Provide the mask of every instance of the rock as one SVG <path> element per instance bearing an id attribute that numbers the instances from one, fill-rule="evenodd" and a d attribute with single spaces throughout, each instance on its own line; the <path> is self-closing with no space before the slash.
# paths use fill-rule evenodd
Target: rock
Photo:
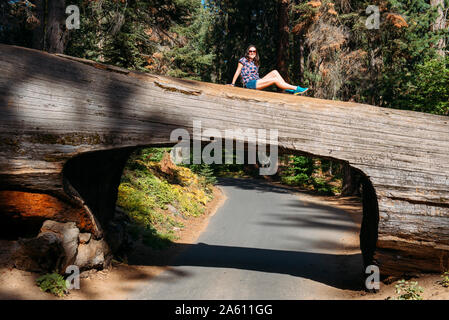
<path id="1" fill-rule="evenodd" d="M 79 244 L 85 244 L 89 242 L 91 238 L 92 235 L 89 233 L 80 233 L 79 236 Z"/>
<path id="2" fill-rule="evenodd" d="M 96 271 L 92 269 L 88 270 L 87 270 L 80 273 L 80 278 L 82 279 L 86 279 L 90 278 L 93 274 L 95 274 Z"/>
<path id="3" fill-rule="evenodd" d="M 18 242 L 18 247 L 13 254 L 14 265 L 19 269 L 28 271 L 41 272 L 50 272 L 57 271 L 64 274 L 66 267 L 73 264 L 76 257 L 78 245 L 79 230 L 74 222 L 63 223 L 50 220 L 46 220 L 43 224 L 37 237 L 26 239 L 20 239 Z"/>
<path id="4" fill-rule="evenodd" d="M 106 267 L 109 263 L 111 257 L 109 247 L 104 240 L 93 240 L 93 239 L 88 242 L 90 243 L 80 244 L 78 247 L 78 253 L 74 264 L 78 266 L 82 270 L 86 270 L 94 268 L 97 269 L 102 269 Z"/>
<path id="5" fill-rule="evenodd" d="M 49 273 L 57 270 L 60 271 L 65 257 L 65 252 L 61 238 L 54 233 L 50 232 L 45 232 L 35 238 L 25 239 L 19 239 L 18 242 L 19 248 L 13 253 L 13 260 L 16 268 L 27 271 Z"/>
<path id="6" fill-rule="evenodd" d="M 171 213 L 175 215 L 179 215 L 180 214 L 179 212 L 173 205 L 169 204 L 168 203 L 167 208 Z"/>
<path id="7" fill-rule="evenodd" d="M 62 271 L 64 271 L 67 266 L 74 264 L 76 258 L 78 245 L 79 231 L 74 222 L 62 223 L 50 220 L 46 220 L 41 229 L 39 236 L 46 233 L 53 233 L 61 239 L 61 242 L 65 252 L 65 257 L 62 264 Z"/>

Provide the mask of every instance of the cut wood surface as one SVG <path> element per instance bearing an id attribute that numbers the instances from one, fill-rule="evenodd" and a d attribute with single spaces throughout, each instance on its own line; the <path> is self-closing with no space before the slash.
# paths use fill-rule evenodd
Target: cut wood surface
<path id="1" fill-rule="evenodd" d="M 449 268 L 449 118 L 416 112 L 381 108 L 363 104 L 326 100 L 246 89 L 134 72 L 85 60 L 12 46 L 0 45 L 0 176 L 2 189 L 48 193 L 89 211 L 99 222 L 98 233 L 113 212 L 120 175 L 127 157 L 134 147 L 148 145 L 173 145 L 169 135 L 175 128 L 183 128 L 192 133 L 193 121 L 201 121 L 202 128 L 216 128 L 224 135 L 226 129 L 278 129 L 278 141 L 264 141 L 279 145 L 282 151 L 293 151 L 345 161 L 363 173 L 374 188 L 378 209 L 373 205 L 366 209 L 366 215 L 378 215 L 378 227 L 376 217 L 369 219 L 367 229 L 377 228 L 374 258 L 384 275 L 407 271 L 439 271 Z M 244 140 L 244 136 L 237 136 L 234 140 Z"/>

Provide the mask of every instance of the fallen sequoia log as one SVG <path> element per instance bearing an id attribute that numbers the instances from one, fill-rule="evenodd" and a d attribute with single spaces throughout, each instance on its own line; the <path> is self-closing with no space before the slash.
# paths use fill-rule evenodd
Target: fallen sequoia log
<path id="1" fill-rule="evenodd" d="M 243 128 L 278 129 L 278 141 L 265 139 L 266 143 L 278 144 L 281 151 L 295 152 L 343 161 L 363 174 L 363 194 L 364 214 L 360 239 L 365 264 L 377 263 L 384 275 L 420 271 L 437 272 L 449 268 L 449 118 L 408 111 L 387 109 L 361 104 L 318 99 L 245 89 L 139 73 L 84 60 L 0 44 L 0 147 L 0 170 L 1 188 L 5 198 L 12 191 L 46 194 L 72 208 L 68 213 L 78 210 L 82 217 L 76 223 L 99 238 L 113 215 L 120 176 L 127 157 L 136 146 L 173 145 L 169 135 L 175 128 L 183 128 L 192 133 L 194 120 L 201 121 L 202 127 L 221 130 Z M 240 135 L 235 140 L 244 140 Z"/>

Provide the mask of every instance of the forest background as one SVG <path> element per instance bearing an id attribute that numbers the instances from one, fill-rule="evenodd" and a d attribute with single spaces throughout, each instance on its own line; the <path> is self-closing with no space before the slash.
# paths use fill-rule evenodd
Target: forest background
<path id="1" fill-rule="evenodd" d="M 218 83 L 230 83 L 239 59 L 250 44 L 256 45 L 261 57 L 261 76 L 276 68 L 291 83 L 312 88 L 309 95 L 319 98 L 366 103 L 383 107 L 406 109 L 444 115 L 449 114 L 449 29 L 448 18 L 449 0 L 371 0 L 367 1 L 339 0 L 308 1 L 288 0 L 68 0 L 9 0 L 0 4 L 0 42 L 66 54 L 146 72 Z M 80 29 L 67 30 L 65 23 L 68 16 L 65 11 L 68 5 L 76 5 L 80 11 Z M 366 9 L 374 5 L 379 11 L 379 28 L 367 27 L 367 22 L 372 21 L 374 12 Z"/>

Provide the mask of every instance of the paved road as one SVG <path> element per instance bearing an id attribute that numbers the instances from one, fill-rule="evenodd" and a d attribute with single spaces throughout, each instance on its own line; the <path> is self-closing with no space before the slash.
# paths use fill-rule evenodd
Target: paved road
<path id="1" fill-rule="evenodd" d="M 225 203 L 210 220 L 209 225 L 199 238 L 197 243 L 188 246 L 175 260 L 170 269 L 142 285 L 130 298 L 135 299 L 339 299 L 348 297 L 348 290 L 360 289 L 361 282 L 362 260 L 360 253 L 342 254 L 342 239 L 359 230 L 347 213 L 329 207 L 305 205 L 301 203 L 296 195 L 281 187 L 277 187 L 253 180 L 223 179 L 219 184 L 228 198 Z"/>

